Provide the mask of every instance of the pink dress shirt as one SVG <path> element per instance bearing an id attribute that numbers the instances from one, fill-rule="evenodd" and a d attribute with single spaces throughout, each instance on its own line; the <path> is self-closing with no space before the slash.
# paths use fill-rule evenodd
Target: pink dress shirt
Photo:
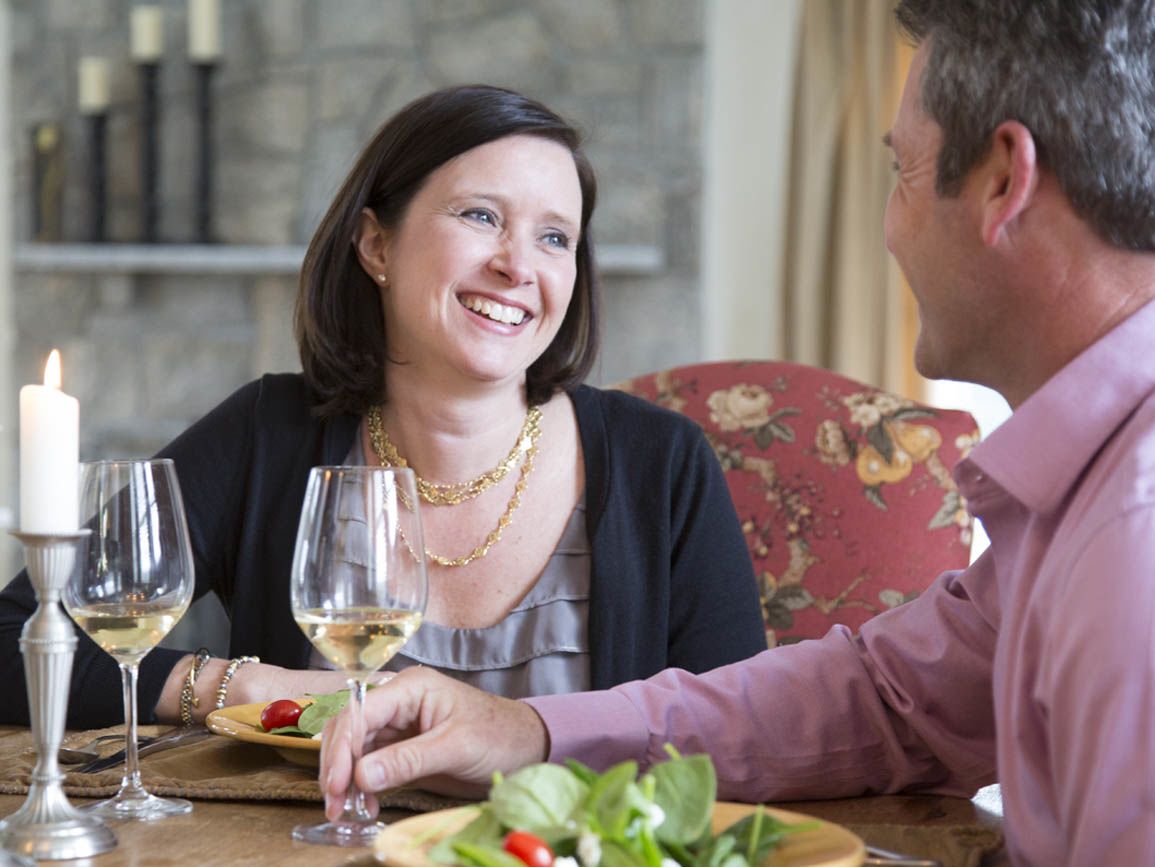
<path id="1" fill-rule="evenodd" d="M 996 779 L 1001 782 L 1008 852 L 1019 865 L 1155 865 L 1155 302 L 1145 306 L 1057 373 L 954 470 L 960 487 L 991 538 L 991 547 L 969 570 L 942 574 L 919 599 L 871 619 L 857 636 L 837 626 L 822 639 L 776 649 L 696 677 L 676 669 L 605 692 L 540 697 L 529 700 L 549 727 L 552 761 L 571 756 L 599 768 L 630 757 L 648 764 L 662 759 L 665 741 L 685 752 L 710 752 L 719 773 L 719 797 L 749 801 L 834 797 L 905 791 L 933 791 L 967 796 Z"/>

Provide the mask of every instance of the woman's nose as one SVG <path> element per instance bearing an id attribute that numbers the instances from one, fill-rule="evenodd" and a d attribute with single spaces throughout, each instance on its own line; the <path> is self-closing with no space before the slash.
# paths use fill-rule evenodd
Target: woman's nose
<path id="1" fill-rule="evenodd" d="M 534 281 L 534 272 L 531 259 L 533 246 L 516 238 L 504 235 L 490 263 L 491 268 L 512 286 L 526 285 Z"/>

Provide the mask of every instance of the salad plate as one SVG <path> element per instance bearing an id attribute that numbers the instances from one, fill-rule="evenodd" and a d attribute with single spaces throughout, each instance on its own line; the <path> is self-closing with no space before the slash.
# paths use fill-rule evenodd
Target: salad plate
<path id="1" fill-rule="evenodd" d="M 308 738 L 267 733 L 260 725 L 260 715 L 267 703 L 255 703 L 230 706 L 210 712 L 206 719 L 206 727 L 216 734 L 246 742 L 260 744 L 271 747 L 287 760 L 303 766 L 315 768 L 319 766 L 321 741 Z M 311 699 L 294 699 L 303 705 L 310 703 Z"/>
<path id="2" fill-rule="evenodd" d="M 765 813 L 785 823 L 813 822 L 818 825 L 815 829 L 790 835 L 767 858 L 762 867 L 860 867 L 866 858 L 865 846 L 860 838 L 840 825 L 799 813 L 766 807 Z M 479 813 L 476 805 L 426 813 L 401 820 L 387 826 L 377 838 L 374 847 L 376 858 L 390 867 L 443 867 L 427 857 L 428 850 L 436 843 L 466 826 Z M 713 813 L 713 833 L 718 833 L 756 810 L 756 805 L 717 801 Z"/>

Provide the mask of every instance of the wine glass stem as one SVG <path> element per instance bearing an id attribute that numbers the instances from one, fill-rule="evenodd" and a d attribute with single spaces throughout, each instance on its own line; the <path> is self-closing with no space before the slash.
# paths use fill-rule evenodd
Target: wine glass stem
<path id="1" fill-rule="evenodd" d="M 350 677 L 348 683 L 350 694 L 350 741 L 352 765 L 354 772 L 363 752 L 365 727 L 364 720 L 364 702 L 366 686 L 363 680 Z M 374 821 L 366 808 L 365 793 L 356 785 L 355 774 L 350 776 L 350 783 L 347 790 L 341 818 L 341 822 L 366 823 Z"/>
<path id="2" fill-rule="evenodd" d="M 122 674 L 124 712 L 126 724 L 125 769 L 121 784 L 121 795 L 130 792 L 144 795 L 139 766 L 137 717 L 137 695 L 138 663 L 123 663 L 119 664 Z"/>

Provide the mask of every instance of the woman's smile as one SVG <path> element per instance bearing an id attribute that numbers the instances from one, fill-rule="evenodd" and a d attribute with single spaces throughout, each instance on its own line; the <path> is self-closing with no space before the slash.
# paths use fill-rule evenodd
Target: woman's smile
<path id="1" fill-rule="evenodd" d="M 469 293 L 457 295 L 458 302 L 465 308 L 483 319 L 512 326 L 520 326 L 523 322 L 533 318 L 529 312 L 520 306 L 503 303 L 482 295 Z"/>

